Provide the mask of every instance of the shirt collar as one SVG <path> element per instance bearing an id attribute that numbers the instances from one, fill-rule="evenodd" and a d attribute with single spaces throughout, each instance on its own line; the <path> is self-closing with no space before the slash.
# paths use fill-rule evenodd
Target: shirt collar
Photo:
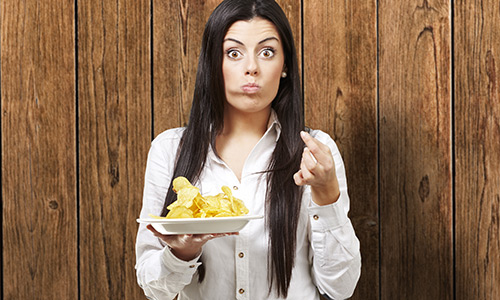
<path id="1" fill-rule="evenodd" d="M 267 134 L 271 132 L 273 130 L 275 130 L 276 136 L 275 141 L 278 141 L 279 138 L 281 133 L 281 125 L 279 121 L 276 113 L 274 109 L 271 109 L 271 114 L 269 119 L 267 128 L 268 128 L 265 134 Z"/>

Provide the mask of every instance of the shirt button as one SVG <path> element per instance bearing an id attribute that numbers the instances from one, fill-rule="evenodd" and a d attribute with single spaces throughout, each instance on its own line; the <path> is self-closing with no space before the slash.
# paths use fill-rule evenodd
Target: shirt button
<path id="1" fill-rule="evenodd" d="M 193 268 L 197 265 L 190 265 L 189 268 Z"/>
<path id="2" fill-rule="evenodd" d="M 238 190 L 238 186 L 233 186 L 234 191 L 235 190 Z"/>
<path id="3" fill-rule="evenodd" d="M 238 292 L 241 294 L 242 294 L 246 291 L 242 288 L 240 288 Z"/>
<path id="4" fill-rule="evenodd" d="M 242 252 L 241 252 L 237 255 L 241 258 L 245 257 L 244 256 L 244 253 Z"/>
<path id="5" fill-rule="evenodd" d="M 318 215 L 314 215 L 313 218 L 314 220 L 318 220 L 319 218 L 319 216 Z"/>

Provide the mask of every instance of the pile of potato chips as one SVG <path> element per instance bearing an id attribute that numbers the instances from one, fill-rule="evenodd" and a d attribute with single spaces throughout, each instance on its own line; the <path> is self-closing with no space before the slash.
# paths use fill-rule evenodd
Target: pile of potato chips
<path id="1" fill-rule="evenodd" d="M 177 194 L 177 200 L 167 207 L 170 211 L 165 218 L 199 218 L 222 217 L 231 217 L 245 215 L 249 212 L 242 200 L 232 196 L 230 188 L 226 186 L 222 186 L 223 193 L 213 196 L 201 196 L 198 188 L 193 186 L 185 177 L 176 177 L 173 182 L 173 189 Z"/>

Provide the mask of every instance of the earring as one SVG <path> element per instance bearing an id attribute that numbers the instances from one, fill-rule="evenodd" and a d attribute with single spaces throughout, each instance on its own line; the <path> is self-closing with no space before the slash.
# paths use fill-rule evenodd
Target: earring
<path id="1" fill-rule="evenodd" d="M 283 71 L 281 74 L 282 79 L 283 78 L 286 78 L 287 77 L 287 73 Z"/>

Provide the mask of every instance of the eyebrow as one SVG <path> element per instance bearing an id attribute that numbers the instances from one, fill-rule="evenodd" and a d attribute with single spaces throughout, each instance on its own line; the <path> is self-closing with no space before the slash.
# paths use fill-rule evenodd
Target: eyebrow
<path id="1" fill-rule="evenodd" d="M 260 41 L 258 44 L 261 44 L 266 42 L 270 40 L 275 40 L 279 42 L 278 38 L 274 37 L 269 37 L 267 38 L 266 38 Z M 231 41 L 232 41 L 241 45 L 245 45 L 240 41 L 232 38 L 227 38 L 222 42 Z"/>

